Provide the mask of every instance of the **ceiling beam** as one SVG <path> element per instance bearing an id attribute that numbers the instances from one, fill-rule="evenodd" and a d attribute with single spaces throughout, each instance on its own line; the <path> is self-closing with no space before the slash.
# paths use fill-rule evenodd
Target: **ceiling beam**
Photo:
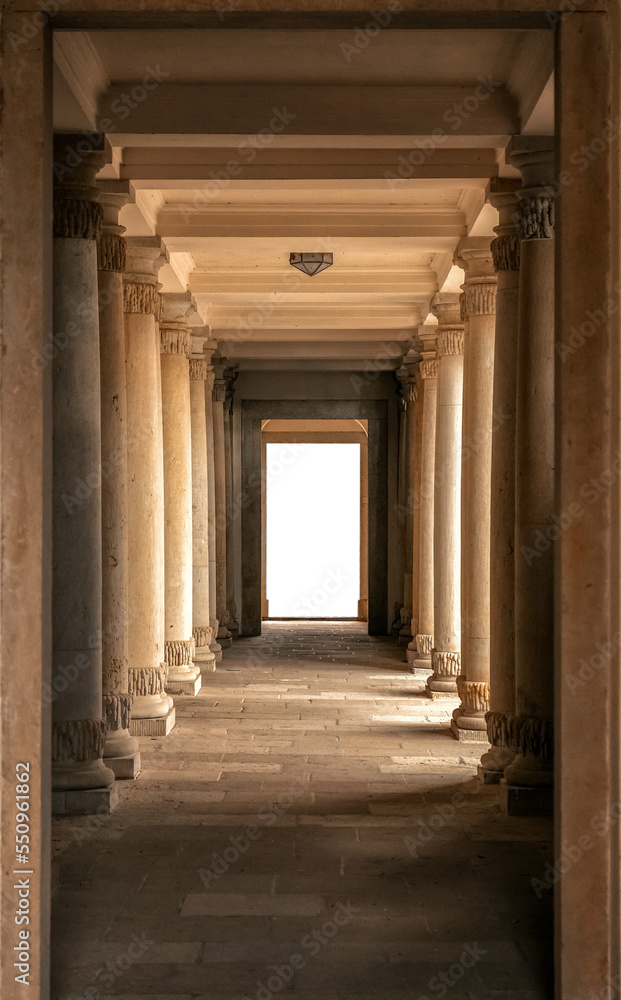
<path id="1" fill-rule="evenodd" d="M 125 131 L 144 133 L 171 132 L 206 133 L 240 133 L 251 136 L 263 129 L 270 133 L 362 135 L 405 134 L 437 135 L 440 145 L 441 135 L 462 132 L 469 135 L 511 134 L 518 133 L 520 124 L 516 101 L 504 86 L 496 87 L 482 77 L 465 86 L 375 86 L 203 84 L 158 83 L 148 92 L 139 79 L 111 86 L 99 102 L 98 115 L 104 132 L 116 131 L 121 121 Z"/>

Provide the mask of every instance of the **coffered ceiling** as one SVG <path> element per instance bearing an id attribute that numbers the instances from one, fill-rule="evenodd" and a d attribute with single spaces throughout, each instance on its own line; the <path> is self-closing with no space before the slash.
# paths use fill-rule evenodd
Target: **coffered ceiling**
<path id="1" fill-rule="evenodd" d="M 553 132 L 552 33 L 521 30 L 367 30 L 365 22 L 359 31 L 222 30 L 56 32 L 54 126 L 62 131 L 99 128 L 107 133 L 114 156 L 101 175 L 126 181 L 135 200 L 120 215 L 129 235 L 160 235 L 170 260 L 160 275 L 164 291 L 191 291 L 201 320 L 226 353 L 243 367 L 290 366 L 360 367 L 380 353 L 396 368 L 429 312 L 430 299 L 441 288 L 459 288 L 461 272 L 452 266 L 453 250 L 462 235 L 490 235 L 497 217 L 484 198 L 490 177 L 513 172 L 503 162 L 508 136 L 520 131 Z M 332 251 L 335 265 L 311 279 L 289 266 L 290 251 Z"/>

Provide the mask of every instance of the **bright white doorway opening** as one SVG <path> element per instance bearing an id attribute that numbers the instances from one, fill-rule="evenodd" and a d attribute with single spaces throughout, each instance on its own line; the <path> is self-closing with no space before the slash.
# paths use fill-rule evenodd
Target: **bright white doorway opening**
<path id="1" fill-rule="evenodd" d="M 360 591 L 360 445 L 352 443 L 267 443 L 266 448 L 266 586 L 270 618 L 357 618 Z"/>

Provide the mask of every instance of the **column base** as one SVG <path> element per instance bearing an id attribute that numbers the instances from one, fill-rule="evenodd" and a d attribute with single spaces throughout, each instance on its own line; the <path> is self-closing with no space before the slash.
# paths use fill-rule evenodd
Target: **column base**
<path id="1" fill-rule="evenodd" d="M 166 683 L 166 687 L 171 693 L 176 694 L 188 695 L 193 697 L 197 695 L 202 685 L 202 680 L 200 670 L 197 666 L 195 677 L 193 670 L 186 679 L 175 679 L 169 677 Z"/>
<path id="2" fill-rule="evenodd" d="M 514 760 L 514 752 L 503 746 L 492 745 L 489 750 L 482 754 L 481 762 L 478 769 L 478 778 L 484 784 L 498 784 L 503 777 L 505 768 Z M 488 726 L 488 739 L 490 734 Z"/>
<path id="3" fill-rule="evenodd" d="M 477 777 L 480 783 L 487 785 L 495 785 L 499 784 L 503 777 L 503 772 L 486 768 L 479 763 L 477 771 Z"/>
<path id="4" fill-rule="evenodd" d="M 512 785 L 503 777 L 500 781 L 500 804 L 504 813 L 509 816 L 553 816 L 554 795 L 552 786 L 532 787 Z"/>
<path id="5" fill-rule="evenodd" d="M 481 730 L 473 729 L 468 729 L 460 727 L 457 721 L 453 718 L 451 721 L 451 729 L 455 738 L 461 742 L 482 743 L 480 742 L 488 743 L 488 738 L 486 729 Z"/>
<path id="6" fill-rule="evenodd" d="M 458 700 L 459 696 L 457 690 L 456 685 L 452 687 L 447 685 L 447 689 L 441 689 L 437 690 L 435 687 L 431 687 L 431 683 L 436 684 L 437 682 L 430 679 L 427 683 L 425 690 L 425 694 L 435 701 Z"/>
<path id="7" fill-rule="evenodd" d="M 225 637 L 219 636 L 218 639 L 221 649 L 226 649 L 232 647 L 232 637 L 229 636 Z"/>
<path id="8" fill-rule="evenodd" d="M 222 647 L 219 642 L 215 642 L 209 645 L 209 649 L 214 655 L 216 663 L 222 661 Z"/>
<path id="9" fill-rule="evenodd" d="M 136 718 L 132 716 L 130 723 L 130 732 L 133 736 L 140 737 L 148 737 L 146 736 L 158 737 L 167 736 L 173 728 L 175 724 L 176 714 L 174 704 L 169 710 L 167 714 L 161 717 L 153 718 Z"/>
<path id="10" fill-rule="evenodd" d="M 106 766 L 112 770 L 117 780 L 124 780 L 137 778 L 141 770 L 141 764 L 140 751 L 137 751 L 132 754 L 116 757 L 108 757 L 104 758 Z"/>
<path id="11" fill-rule="evenodd" d="M 87 791 L 104 789 L 114 783 L 114 774 L 111 769 L 107 767 L 101 756 L 96 756 L 83 761 L 63 760 L 53 759 L 52 766 L 52 790 L 60 792 Z M 94 747 L 95 752 L 101 753 L 104 747 Z"/>
<path id="12" fill-rule="evenodd" d="M 413 638 L 410 625 L 408 624 L 403 626 L 399 631 L 396 637 L 398 647 L 399 646 L 409 646 Z"/>
<path id="13" fill-rule="evenodd" d="M 427 663 L 419 657 L 410 664 L 410 672 L 413 676 L 418 678 L 427 683 L 433 672 L 430 663 Z"/>
<path id="14" fill-rule="evenodd" d="M 60 791 L 52 791 L 52 813 L 56 816 L 110 814 L 118 804 L 119 796 L 117 787 L 114 783 L 106 788 L 92 789 L 76 789 Z"/>
<path id="15" fill-rule="evenodd" d="M 108 767 L 108 759 L 114 760 L 120 758 L 130 757 L 139 751 L 138 743 L 135 738 L 131 736 L 128 728 L 129 720 L 125 719 L 125 724 L 124 728 L 115 730 L 110 728 L 107 730 L 103 753 L 104 762 Z"/>
<path id="16" fill-rule="evenodd" d="M 461 656 L 459 652 L 439 650 L 434 649 L 431 654 L 433 670 L 433 675 L 427 682 L 426 694 L 435 700 L 444 700 L 448 697 L 454 699 L 459 698 L 457 681 L 461 668 Z M 418 642 L 416 648 L 420 648 Z"/>
<path id="17" fill-rule="evenodd" d="M 194 661 L 200 668 L 201 673 L 212 672 L 216 670 L 216 660 L 215 653 L 211 652 L 209 645 L 196 650 Z"/>

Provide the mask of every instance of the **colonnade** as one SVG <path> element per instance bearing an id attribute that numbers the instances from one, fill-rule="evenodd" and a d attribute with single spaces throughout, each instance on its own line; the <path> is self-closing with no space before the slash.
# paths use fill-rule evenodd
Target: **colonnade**
<path id="1" fill-rule="evenodd" d="M 553 140 L 547 136 L 513 138 L 506 154 L 523 180 L 493 179 L 487 196 L 500 215 L 495 237 L 464 237 L 457 246 L 453 261 L 465 271 L 461 293 L 437 293 L 431 305 L 438 324 L 419 327 L 421 392 L 410 396 L 408 428 L 422 422 L 422 435 L 413 431 L 406 441 L 408 452 L 420 470 L 408 497 L 413 531 L 411 565 L 418 569 L 407 658 L 413 673 L 425 678 L 427 695 L 433 699 L 460 699 L 452 720 L 453 736 L 462 741 L 492 743 L 482 757 L 479 776 L 485 783 L 500 783 L 503 804 L 509 813 L 550 812 L 553 762 L 554 541 L 561 530 L 554 518 L 554 243 Z"/>
<path id="2" fill-rule="evenodd" d="M 196 696 L 207 672 L 239 632 L 232 581 L 234 566 L 228 512 L 232 510 L 231 398 L 236 375 L 199 320 L 189 292 L 161 295 L 158 275 L 167 257 L 159 236 L 124 238 L 118 219 L 129 193 L 121 181 L 94 181 L 106 157 L 102 145 L 62 172 L 55 189 L 55 341 L 64 345 L 53 360 L 53 692 L 53 751 L 55 806 L 60 812 L 109 808 L 114 798 L 114 778 L 135 778 L 140 766 L 136 735 L 168 735 L 175 723 L 174 695 Z M 400 511 L 404 510 L 403 605 L 397 629 L 413 673 L 424 679 L 430 699 L 460 699 L 451 724 L 456 739 L 493 744 L 481 759 L 480 776 L 484 782 L 500 782 L 508 811 L 547 810 L 552 779 L 554 464 L 554 244 L 552 139 L 519 136 L 507 152 L 523 181 L 491 181 L 489 199 L 500 211 L 496 237 L 464 237 L 453 258 L 465 273 L 461 293 L 437 293 L 431 306 L 438 323 L 419 327 L 421 359 L 406 358 L 400 374 L 405 400 L 401 418 Z M 61 164 L 71 146 L 63 135 L 56 160 Z"/>
<path id="3" fill-rule="evenodd" d="M 54 623 L 52 748 L 54 811 L 61 813 L 98 813 L 114 807 L 115 779 L 136 777 L 141 767 L 136 735 L 168 735 L 175 723 L 174 696 L 195 696 L 201 688 L 201 670 L 213 670 L 223 642 L 230 643 L 231 607 L 227 604 L 226 571 L 227 504 L 224 393 L 227 360 L 213 357 L 217 346 L 200 324 L 189 293 L 161 294 L 158 274 L 167 257 L 159 237 L 124 237 L 118 213 L 129 197 L 127 184 L 94 179 L 106 160 L 103 146 L 64 164 L 72 145 L 64 135 L 56 148 L 57 177 L 54 202 L 54 334 L 60 348 L 53 359 L 53 619 Z"/>

